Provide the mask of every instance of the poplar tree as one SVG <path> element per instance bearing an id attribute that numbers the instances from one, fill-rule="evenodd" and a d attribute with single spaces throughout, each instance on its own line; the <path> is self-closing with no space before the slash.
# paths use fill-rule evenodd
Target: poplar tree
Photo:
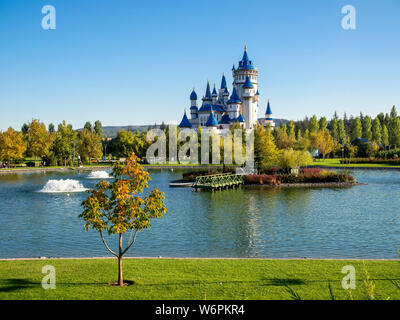
<path id="1" fill-rule="evenodd" d="M 372 133 L 371 129 L 372 125 L 372 121 L 370 116 L 365 116 L 363 120 L 362 127 L 362 137 L 370 141 L 372 140 Z"/>
<path id="2" fill-rule="evenodd" d="M 380 144 L 382 141 L 382 130 L 381 123 L 378 117 L 376 118 L 375 118 L 372 124 L 372 140 L 378 144 Z"/>
<path id="3" fill-rule="evenodd" d="M 357 116 L 357 118 L 353 120 L 351 132 L 351 140 L 353 141 L 357 139 L 362 137 L 362 125 L 360 120 Z"/>

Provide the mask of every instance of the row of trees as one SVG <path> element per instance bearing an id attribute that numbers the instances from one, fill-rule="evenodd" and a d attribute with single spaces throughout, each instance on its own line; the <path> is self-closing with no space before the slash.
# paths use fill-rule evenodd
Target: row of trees
<path id="1" fill-rule="evenodd" d="M 46 165 L 72 165 L 74 160 L 79 158 L 86 162 L 93 158 L 99 158 L 103 155 L 101 122 L 97 121 L 92 129 L 91 123 L 86 123 L 85 128 L 80 131 L 74 130 L 71 124 L 68 124 L 64 121 L 58 125 L 57 130 L 55 130 L 55 126 L 51 124 L 46 128 L 45 124 L 39 120 L 35 119 L 30 122 L 22 126 L 21 132 L 17 132 L 12 128 L 0 133 L 0 159 L 10 165 L 15 162 L 25 158 L 32 158 L 35 163 L 39 158 Z"/>

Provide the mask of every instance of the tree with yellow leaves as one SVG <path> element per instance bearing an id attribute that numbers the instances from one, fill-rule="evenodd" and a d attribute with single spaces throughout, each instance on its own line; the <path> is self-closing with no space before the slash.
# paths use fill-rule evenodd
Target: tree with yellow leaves
<path id="1" fill-rule="evenodd" d="M 317 132 L 313 134 L 312 133 L 314 146 L 317 148 L 319 153 L 323 155 L 323 159 L 325 159 L 326 155 L 330 153 L 334 150 L 335 146 L 335 143 L 332 137 L 327 129 L 322 129 Z"/>
<path id="2" fill-rule="evenodd" d="M 45 124 L 34 118 L 28 125 L 27 133 L 25 137 L 27 142 L 27 153 L 32 156 L 36 159 L 38 157 L 42 158 L 46 156 L 50 153 L 55 138 L 54 134 L 49 133 L 46 128 Z"/>
<path id="3" fill-rule="evenodd" d="M 151 179 L 148 172 L 143 167 L 140 163 L 140 159 L 134 153 L 124 162 L 118 162 L 114 165 L 111 176 L 115 179 L 112 183 L 103 180 L 99 182 L 93 190 L 89 191 L 90 195 L 87 199 L 82 202 L 83 210 L 79 217 L 85 219 L 85 227 L 86 231 L 92 228 L 98 231 L 103 242 L 108 251 L 118 259 L 118 285 L 123 286 L 122 260 L 124 255 L 131 247 L 134 243 L 138 232 L 151 227 L 151 219 L 163 217 L 168 211 L 164 203 L 164 193 L 160 192 L 157 188 L 151 191 L 148 196 L 144 197 L 140 195 L 145 188 L 149 188 L 148 181 Z M 119 240 L 118 245 L 118 252 L 111 249 L 104 238 L 103 231 L 107 231 L 109 235 L 118 235 Z M 127 246 L 123 249 L 123 235 L 130 231 L 130 236 Z"/>
<path id="4" fill-rule="evenodd" d="M 11 126 L 6 132 L 0 132 L 0 159 L 7 161 L 11 166 L 11 161 L 23 158 L 23 154 L 26 149 L 26 145 L 23 138 L 23 134 L 14 130 Z"/>

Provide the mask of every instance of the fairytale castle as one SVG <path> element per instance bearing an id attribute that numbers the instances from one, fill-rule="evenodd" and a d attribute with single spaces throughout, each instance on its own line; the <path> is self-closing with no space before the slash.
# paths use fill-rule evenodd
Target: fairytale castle
<path id="1" fill-rule="evenodd" d="M 238 67 L 233 66 L 232 70 L 233 78 L 233 88 L 231 94 L 228 89 L 224 73 L 222 76 L 221 85 L 217 92 L 215 85 L 212 92 L 208 81 L 207 84 L 205 96 L 203 96 L 200 108 L 198 106 L 197 99 L 197 95 L 194 89 L 190 95 L 191 106 L 190 107 L 190 118 L 189 120 L 185 112 L 183 118 L 179 126 L 181 128 L 196 128 L 199 126 L 208 128 L 221 129 L 229 128 L 233 124 L 237 123 L 242 127 L 246 129 L 253 129 L 257 122 L 259 96 L 258 85 L 258 71 L 248 57 L 246 45 L 245 47 L 243 57 L 239 62 Z M 273 127 L 275 126 L 269 101 L 265 112 L 266 117 L 260 120 L 261 124 Z"/>

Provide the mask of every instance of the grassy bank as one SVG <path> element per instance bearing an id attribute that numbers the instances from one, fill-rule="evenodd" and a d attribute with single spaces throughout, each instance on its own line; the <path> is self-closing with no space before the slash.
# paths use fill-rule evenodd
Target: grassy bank
<path id="1" fill-rule="evenodd" d="M 380 164 L 342 164 L 340 163 L 340 159 L 326 159 L 324 160 L 320 159 L 322 160 L 317 160 L 313 162 L 314 167 L 315 166 L 334 167 L 353 168 L 355 167 L 360 168 L 400 168 L 400 165 Z"/>
<path id="2" fill-rule="evenodd" d="M 114 259 L 81 259 L 79 260 L 46 260 L 0 261 L 0 299 L 291 299 L 294 291 L 303 299 L 331 299 L 329 284 L 336 299 L 349 299 L 348 293 L 341 286 L 342 277 L 346 276 L 340 272 L 344 265 L 353 265 L 356 269 L 356 289 L 351 292 L 354 299 L 367 299 L 363 261 L 317 260 L 271 260 L 237 259 L 231 260 L 213 259 L 128 259 L 124 261 L 124 279 L 136 281 L 132 286 L 122 288 L 109 286 L 108 283 L 115 281 L 117 274 L 117 265 Z M 376 286 L 375 293 L 376 299 L 400 299 L 400 291 L 393 282 L 400 284 L 400 261 L 366 261 L 365 265 L 372 280 Z M 56 267 L 56 290 L 45 290 L 41 288 L 42 268 L 45 264 Z"/>

